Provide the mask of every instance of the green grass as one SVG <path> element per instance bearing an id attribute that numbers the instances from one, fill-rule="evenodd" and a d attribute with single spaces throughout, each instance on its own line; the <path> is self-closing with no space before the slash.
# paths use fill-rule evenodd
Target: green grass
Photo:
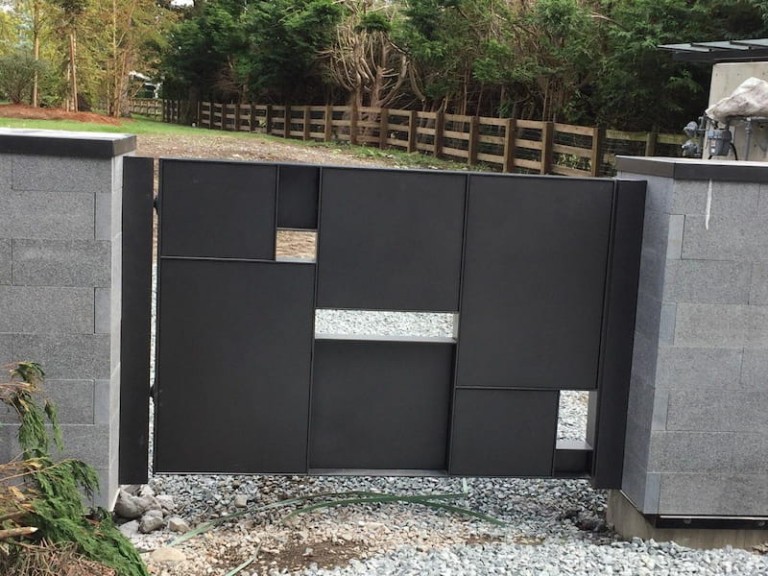
<path id="1" fill-rule="evenodd" d="M 44 120 L 30 119 L 0 118 L 0 127 L 60 130 L 83 132 L 98 132 L 167 135 L 183 135 L 200 134 L 208 131 L 186 126 L 170 124 L 143 118 L 133 119 L 125 119 L 117 126 L 105 124 L 81 122 L 66 120 Z"/>

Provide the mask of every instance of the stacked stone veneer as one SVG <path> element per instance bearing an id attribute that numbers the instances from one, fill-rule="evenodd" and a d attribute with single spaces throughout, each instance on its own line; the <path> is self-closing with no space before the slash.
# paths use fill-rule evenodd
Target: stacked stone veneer
<path id="1" fill-rule="evenodd" d="M 23 360 L 39 362 L 46 372 L 46 394 L 57 403 L 67 454 L 84 460 L 96 468 L 102 482 L 97 504 L 109 505 L 117 487 L 119 406 L 122 159 L 119 154 L 135 148 L 135 138 L 122 135 L 102 135 L 2 130 L 0 134 L 0 360 L 3 364 Z M 0 462 L 16 455 L 19 450 L 9 411 L 0 412 Z"/>
<path id="2" fill-rule="evenodd" d="M 648 179 L 648 186 L 623 482 L 623 492 L 643 514 L 698 516 L 768 516 L 768 165 L 653 159 L 625 159 L 619 165 L 622 177 Z"/>

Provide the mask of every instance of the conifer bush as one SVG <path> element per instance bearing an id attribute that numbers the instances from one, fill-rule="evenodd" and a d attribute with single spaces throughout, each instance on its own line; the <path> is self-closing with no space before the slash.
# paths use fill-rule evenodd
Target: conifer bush
<path id="1" fill-rule="evenodd" d="M 44 374 L 38 363 L 22 362 L 9 367 L 10 378 L 5 382 L 0 381 L 0 402 L 11 409 L 0 413 L 0 424 L 18 424 L 18 438 L 21 454 L 9 462 L 0 463 L 0 574 L 7 576 L 49 576 L 65 574 L 80 575 L 148 576 L 147 569 L 133 546 L 116 528 L 109 513 L 102 509 L 86 512 L 82 497 L 90 498 L 98 487 L 98 478 L 93 468 L 81 461 L 73 459 L 55 460 L 51 454 L 51 448 L 62 449 L 63 445 L 55 407 L 49 400 L 39 401 Z M 8 414 L 15 415 L 15 420 L 2 422 Z"/>

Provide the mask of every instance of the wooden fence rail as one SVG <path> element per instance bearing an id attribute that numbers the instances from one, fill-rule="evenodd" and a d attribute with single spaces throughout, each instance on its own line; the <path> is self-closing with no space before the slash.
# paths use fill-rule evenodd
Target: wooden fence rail
<path id="1" fill-rule="evenodd" d="M 468 116 L 441 113 L 344 106 L 313 106 L 201 103 L 193 111 L 185 101 L 157 100 L 162 109 L 162 121 L 178 124 L 184 118 L 195 118 L 198 126 L 219 130 L 254 132 L 302 140 L 331 141 L 424 153 L 473 165 L 484 163 L 503 172 L 518 172 L 582 177 L 613 175 L 615 155 L 644 155 L 679 156 L 680 148 L 685 139 L 684 135 L 620 131 L 542 121 Z M 131 110 L 139 113 L 146 108 L 145 100 L 132 100 Z"/>

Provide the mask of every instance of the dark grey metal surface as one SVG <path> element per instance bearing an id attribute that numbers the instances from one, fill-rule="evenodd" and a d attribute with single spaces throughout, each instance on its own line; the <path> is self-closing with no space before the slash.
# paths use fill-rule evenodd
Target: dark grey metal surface
<path id="1" fill-rule="evenodd" d="M 610 257 L 610 267 L 606 294 L 601 357 L 599 389 L 595 398 L 597 406 L 590 406 L 589 440 L 593 447 L 592 484 L 598 488 L 620 488 L 621 484 L 631 369 L 645 202 L 646 183 L 642 181 L 626 181 L 616 180 L 615 184 L 614 217 Z"/>
<path id="2" fill-rule="evenodd" d="M 458 306 L 464 215 L 466 176 L 461 174 L 410 172 L 406 171 L 324 168 L 321 177 L 321 220 L 318 243 L 318 308 L 390 310 L 456 311 Z"/>
<path id="3" fill-rule="evenodd" d="M 283 228 L 306 229 L 316 229 L 318 220 L 319 185 L 321 168 L 317 166 L 297 165 L 287 165 L 279 165 L 278 206 L 278 227 Z"/>
<path id="4" fill-rule="evenodd" d="M 155 470 L 159 472 L 251 472 L 300 473 L 306 471 L 307 424 L 309 412 L 310 369 L 314 315 L 313 299 L 315 268 L 313 264 L 165 259 L 161 263 L 160 274 L 155 453 Z"/>
<path id="5" fill-rule="evenodd" d="M 338 340 L 316 340 L 315 344 L 310 435 L 310 468 L 415 469 L 445 470 L 455 345 L 442 343 Z"/>
<path id="6" fill-rule="evenodd" d="M 161 180 L 160 205 L 162 213 L 161 224 L 161 255 L 259 259 L 274 259 L 276 231 L 276 211 L 277 167 L 272 165 L 178 160 L 161 160 L 160 176 Z"/>
<path id="7" fill-rule="evenodd" d="M 592 468 L 592 450 L 589 444 L 583 441 L 575 440 L 558 440 L 556 444 L 553 475 L 559 477 L 587 477 L 591 474 Z"/>
<path id="8" fill-rule="evenodd" d="M 122 484 L 145 484 L 148 480 L 148 458 L 151 320 L 153 217 L 153 158 L 125 157 L 123 161 L 122 282 L 120 360 L 120 416 L 118 481 Z"/>
<path id="9" fill-rule="evenodd" d="M 496 387 L 562 389 L 592 389 L 596 387 L 613 184 L 607 180 L 590 180 L 472 175 L 470 179 L 464 273 L 458 353 L 457 385 L 461 387 Z"/>
<path id="10" fill-rule="evenodd" d="M 85 134 L 79 133 L 74 136 L 69 132 L 57 130 L 15 129 L 0 128 L 0 153 L 7 154 L 57 156 L 81 158 L 112 158 L 132 152 L 136 149 L 136 136 L 124 134 L 94 133 Z"/>
<path id="11" fill-rule="evenodd" d="M 619 156 L 616 160 L 618 170 L 622 173 L 665 177 L 676 180 L 690 180 L 722 182 L 747 182 L 766 181 L 768 177 L 768 164 L 757 162 L 736 162 L 724 160 L 712 160 L 677 158 L 659 158 L 629 157 Z"/>
<path id="12" fill-rule="evenodd" d="M 551 476 L 553 472 L 553 463 L 556 435 L 559 391 L 483 390 L 461 389 L 456 391 L 453 419 L 449 473 L 459 475 L 502 476 Z"/>

